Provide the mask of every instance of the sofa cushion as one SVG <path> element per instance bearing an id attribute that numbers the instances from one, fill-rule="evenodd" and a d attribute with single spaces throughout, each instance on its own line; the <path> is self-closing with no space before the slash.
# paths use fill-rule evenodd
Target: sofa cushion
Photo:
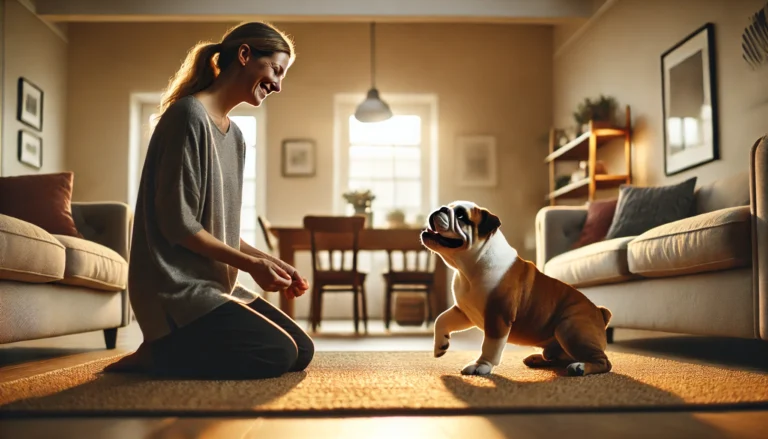
<path id="1" fill-rule="evenodd" d="M 553 258 L 546 263 L 544 269 L 545 274 L 577 287 L 581 287 L 622 281 L 633 278 L 628 268 L 627 261 L 627 245 L 635 237 L 622 237 L 595 243 L 561 254 Z"/>
<path id="2" fill-rule="evenodd" d="M 10 216 L 0 214 L 0 279 L 34 283 L 44 283 L 59 280 L 64 276 L 65 268 L 65 250 L 63 245 L 50 234 L 41 228 L 32 224 Z"/>
<path id="3" fill-rule="evenodd" d="M 106 247 L 91 241 L 73 237 L 60 235 L 53 235 L 65 246 L 67 256 L 65 274 L 60 283 L 79 286 L 107 291 L 120 291 L 126 288 L 128 273 L 128 263 L 116 252 Z"/>
<path id="4" fill-rule="evenodd" d="M 571 248 L 575 249 L 600 241 L 604 239 L 612 223 L 618 199 L 610 199 L 608 200 L 599 200 L 589 203 L 588 208 L 587 217 L 581 232 L 579 239 Z"/>
<path id="5" fill-rule="evenodd" d="M 749 183 L 749 175 L 747 170 L 730 176 L 721 178 L 711 183 L 703 185 L 695 191 L 695 210 L 694 214 L 700 214 L 715 211 L 721 209 L 742 206 L 750 204 Z"/>
<path id="6" fill-rule="evenodd" d="M 751 265 L 751 219 L 749 206 L 742 206 L 706 213 L 657 227 L 635 238 L 628 246 L 628 263 L 630 272 L 647 277 L 662 277 L 697 273 Z"/>
<path id="7" fill-rule="evenodd" d="M 637 236 L 655 227 L 690 216 L 695 201 L 694 194 L 697 177 L 693 177 L 680 183 L 666 186 L 646 187 L 623 185 L 620 188 L 616 210 L 611 226 L 607 234 L 606 239 L 630 236 Z"/>
<path id="8" fill-rule="evenodd" d="M 50 174 L 38 174 L 4 177 L 0 177 L 0 191 L 3 195 L 0 199 L 0 214 L 11 216 L 34 224 L 52 234 L 60 234 L 64 235 L 82 237 L 76 228 L 71 209 L 71 200 L 74 176 L 72 172 L 62 172 Z"/>

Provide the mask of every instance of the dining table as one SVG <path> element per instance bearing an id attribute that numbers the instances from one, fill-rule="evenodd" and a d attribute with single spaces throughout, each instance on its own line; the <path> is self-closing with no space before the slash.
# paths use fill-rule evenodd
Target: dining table
<path id="1" fill-rule="evenodd" d="M 425 249 L 420 240 L 421 229 L 411 228 L 365 228 L 360 231 L 358 239 L 358 251 L 421 251 Z M 280 227 L 272 226 L 269 230 L 278 238 L 278 257 L 288 264 L 295 265 L 295 254 L 300 251 L 311 251 L 310 231 L 302 227 Z M 430 295 L 434 318 L 448 308 L 448 269 L 441 257 L 435 257 L 433 291 Z M 291 318 L 295 318 L 294 301 L 280 295 L 279 308 Z M 352 250 L 351 245 L 348 250 Z"/>

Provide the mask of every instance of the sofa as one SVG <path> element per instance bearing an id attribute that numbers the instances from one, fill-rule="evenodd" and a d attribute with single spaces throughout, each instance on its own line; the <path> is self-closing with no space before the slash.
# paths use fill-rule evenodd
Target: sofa
<path id="1" fill-rule="evenodd" d="M 107 348 L 115 348 L 118 328 L 127 326 L 132 319 L 127 290 L 128 261 L 132 213 L 126 204 L 115 202 L 71 202 L 71 213 L 74 223 L 82 237 L 53 234 L 36 225 L 12 216 L 0 214 L 0 344 L 102 330 Z"/>
<path id="2" fill-rule="evenodd" d="M 536 264 L 544 273 L 574 286 L 596 304 L 609 308 L 613 315 L 609 328 L 609 342 L 615 327 L 675 333 L 768 340 L 768 137 L 762 137 L 752 145 L 748 171 L 725 177 L 710 184 L 697 186 L 694 193 L 695 209 L 688 217 L 660 225 L 638 235 L 598 241 L 582 247 L 573 248 L 587 217 L 587 206 L 547 206 L 537 213 L 535 228 L 537 245 Z"/>

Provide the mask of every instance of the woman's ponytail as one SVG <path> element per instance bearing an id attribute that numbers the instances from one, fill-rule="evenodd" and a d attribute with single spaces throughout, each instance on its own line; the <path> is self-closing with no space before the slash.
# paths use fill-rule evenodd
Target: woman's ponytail
<path id="1" fill-rule="evenodd" d="M 179 69 L 169 82 L 168 87 L 162 97 L 160 107 L 160 115 L 162 115 L 173 103 L 182 98 L 198 92 L 206 88 L 211 85 L 218 74 L 219 70 L 213 56 L 220 52 L 222 44 L 218 43 L 209 43 L 201 42 L 192 48 L 188 53 L 183 63 Z"/>

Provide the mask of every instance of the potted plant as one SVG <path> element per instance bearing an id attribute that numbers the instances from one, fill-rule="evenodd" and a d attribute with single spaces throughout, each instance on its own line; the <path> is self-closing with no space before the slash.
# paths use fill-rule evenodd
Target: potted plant
<path id="1" fill-rule="evenodd" d="M 597 121 L 614 123 L 617 107 L 617 103 L 614 97 L 605 96 L 601 94 L 597 100 L 593 100 L 589 98 L 585 98 L 582 102 L 577 105 L 577 110 L 572 114 L 581 134 L 589 129 L 588 125 L 590 121 Z"/>
<path id="2" fill-rule="evenodd" d="M 405 228 L 405 213 L 400 209 L 395 209 L 388 212 L 386 218 L 389 228 Z"/>
<path id="3" fill-rule="evenodd" d="M 373 227 L 373 222 L 371 204 L 375 197 L 369 189 L 364 191 L 349 191 L 343 194 L 343 198 L 352 205 L 356 215 L 363 215 L 367 217 L 367 223 L 368 227 Z"/>

